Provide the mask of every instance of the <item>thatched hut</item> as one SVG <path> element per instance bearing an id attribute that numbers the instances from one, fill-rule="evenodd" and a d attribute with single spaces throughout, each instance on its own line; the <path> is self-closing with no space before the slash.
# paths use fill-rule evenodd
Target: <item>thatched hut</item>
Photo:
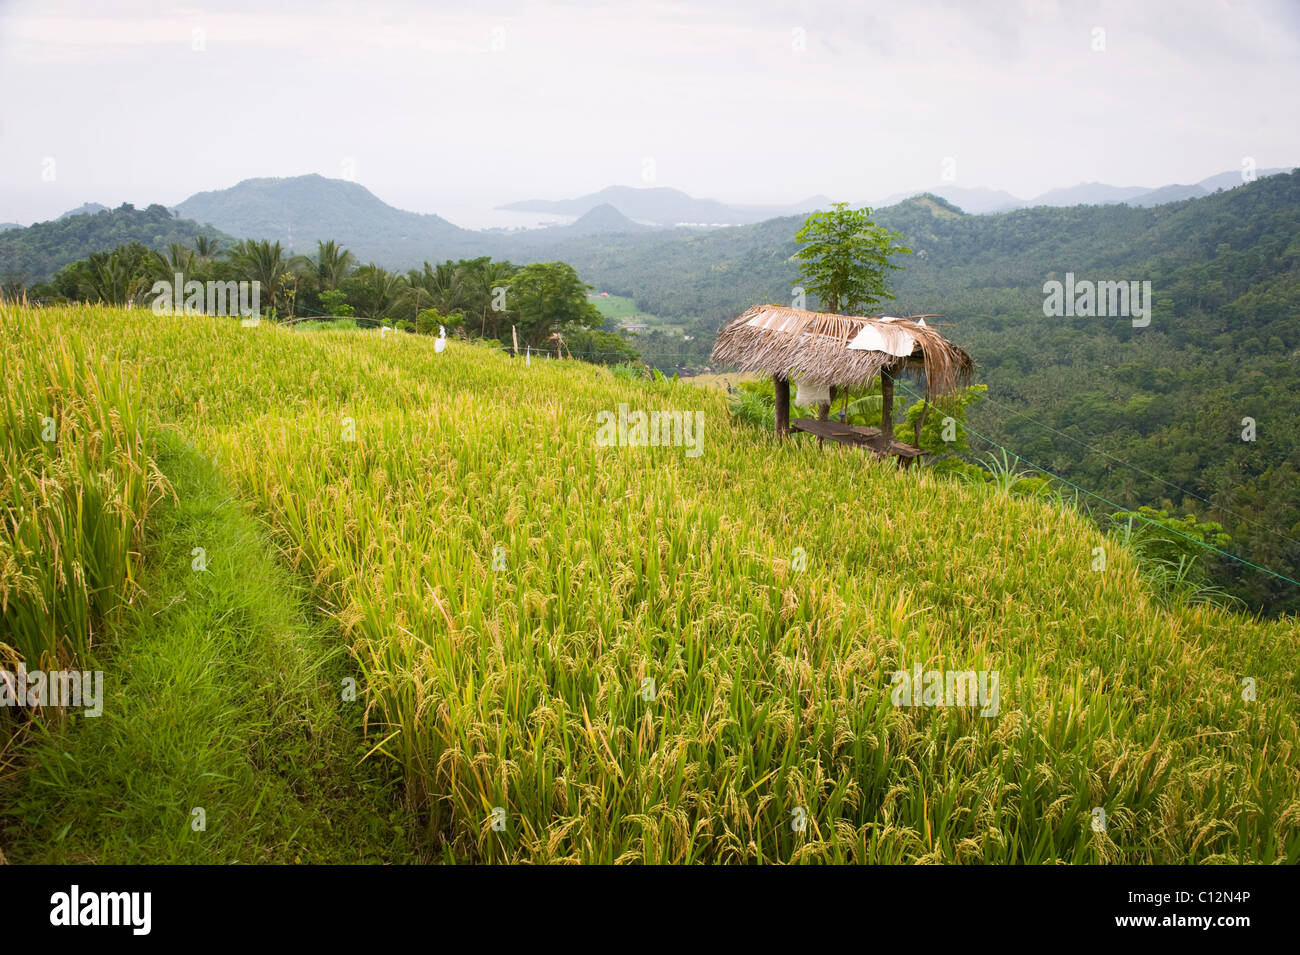
<path id="1" fill-rule="evenodd" d="M 789 389 L 791 378 L 827 386 L 832 399 L 836 387 L 862 386 L 880 375 L 883 401 L 882 436 L 887 447 L 893 444 L 892 409 L 894 379 L 907 371 L 924 374 L 927 398 L 953 393 L 968 384 L 975 366 L 967 352 L 949 342 L 923 320 L 937 316 L 865 317 L 816 312 L 768 303 L 752 307 L 722 328 L 712 352 L 712 361 L 742 370 L 773 375 L 776 388 L 776 431 L 779 437 L 789 433 Z M 830 407 L 828 401 L 820 404 L 819 420 L 825 421 Z"/>

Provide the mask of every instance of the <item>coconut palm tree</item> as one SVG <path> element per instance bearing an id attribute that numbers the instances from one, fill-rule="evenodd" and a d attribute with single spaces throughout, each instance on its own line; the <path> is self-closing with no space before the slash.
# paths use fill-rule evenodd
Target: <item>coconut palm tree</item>
<path id="1" fill-rule="evenodd" d="M 425 261 L 422 270 L 409 270 L 408 279 L 417 314 L 421 308 L 431 307 L 445 315 L 460 313 L 480 321 L 480 334 L 486 335 L 489 322 L 493 325 L 494 336 L 505 313 L 493 309 L 493 303 L 499 300 L 496 290 L 507 286 L 515 268 L 509 262 L 495 262 L 486 256 L 458 262 L 445 262 L 435 266 Z"/>
<path id="2" fill-rule="evenodd" d="M 238 242 L 224 253 L 242 280 L 260 282 L 262 295 L 266 296 L 272 309 L 283 299 L 286 288 L 285 279 L 290 277 L 289 267 L 280 242 L 247 239 Z"/>
<path id="3" fill-rule="evenodd" d="M 318 251 L 314 261 L 308 260 L 317 278 L 320 291 L 331 291 L 337 289 L 339 283 L 356 267 L 357 261 L 355 255 L 350 251 L 340 246 L 333 240 L 318 242 Z"/>
<path id="4" fill-rule="evenodd" d="M 203 263 L 211 261 L 218 253 L 219 241 L 204 235 L 200 235 L 195 238 L 195 246 L 194 251 L 198 259 Z"/>
<path id="5" fill-rule="evenodd" d="M 497 290 L 508 288 L 512 276 L 517 270 L 512 263 L 488 260 L 474 260 L 470 272 L 475 301 L 473 312 L 480 320 L 480 335 L 487 336 L 487 324 L 492 323 L 491 337 L 499 337 L 499 325 L 510 311 L 508 297 L 504 295 L 498 296 Z"/>
<path id="6" fill-rule="evenodd" d="M 152 276 L 171 282 L 178 272 L 188 278 L 197 265 L 195 250 L 190 249 L 178 242 L 172 242 L 165 251 L 154 252 L 147 263 Z"/>
<path id="7" fill-rule="evenodd" d="M 399 273 L 390 272 L 372 262 L 357 269 L 347 280 L 348 299 L 355 303 L 360 314 L 374 318 L 392 317 L 410 301 L 411 295 L 407 277 Z"/>
<path id="8" fill-rule="evenodd" d="M 108 253 L 100 252 L 92 253 L 80 277 L 81 291 L 90 298 L 116 305 L 126 305 L 140 300 L 151 283 L 148 263 L 151 255 L 139 242 L 120 247 Z"/>
<path id="9" fill-rule="evenodd" d="M 473 292 L 465 280 L 466 276 L 461 264 L 448 261 L 434 266 L 425 261 L 422 269 L 412 269 L 407 274 L 407 281 L 411 291 L 410 295 L 417 313 L 422 308 L 433 308 L 444 314 L 465 310 Z"/>

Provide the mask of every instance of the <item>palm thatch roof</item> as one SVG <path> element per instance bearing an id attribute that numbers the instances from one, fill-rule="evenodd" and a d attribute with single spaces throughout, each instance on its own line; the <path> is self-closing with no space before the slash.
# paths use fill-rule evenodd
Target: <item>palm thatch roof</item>
<path id="1" fill-rule="evenodd" d="M 712 360 L 742 370 L 789 378 L 800 377 L 847 387 L 864 385 L 885 370 L 895 376 L 906 370 L 924 372 L 929 390 L 938 395 L 952 393 L 969 382 L 975 366 L 970 356 L 923 322 L 927 315 L 902 318 L 852 316 L 815 312 L 776 304 L 755 305 L 722 328 L 712 352 Z"/>

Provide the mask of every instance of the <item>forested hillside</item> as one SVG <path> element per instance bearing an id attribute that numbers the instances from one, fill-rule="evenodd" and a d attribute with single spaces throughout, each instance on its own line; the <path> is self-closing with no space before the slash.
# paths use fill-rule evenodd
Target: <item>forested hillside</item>
<path id="1" fill-rule="evenodd" d="M 163 250 L 173 243 L 191 244 L 201 236 L 228 244 L 231 240 L 217 229 L 188 220 L 175 218 L 163 205 L 153 204 L 142 210 L 125 203 L 118 208 L 97 213 L 74 214 L 23 228 L 17 228 L 0 233 L 0 280 L 7 289 L 25 288 L 37 283 L 47 281 L 63 266 L 88 257 L 91 253 L 107 251 L 119 246 L 138 242 L 153 250 Z"/>

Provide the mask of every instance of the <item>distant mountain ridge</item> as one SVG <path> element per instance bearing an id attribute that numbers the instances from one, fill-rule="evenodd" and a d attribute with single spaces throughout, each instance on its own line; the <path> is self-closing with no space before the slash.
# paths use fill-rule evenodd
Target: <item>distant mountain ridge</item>
<path id="1" fill-rule="evenodd" d="M 1041 194 L 1032 201 L 1032 205 L 1064 206 L 1083 205 L 1100 205 L 1127 202 L 1151 191 L 1148 187 L 1137 186 L 1131 187 L 1119 187 L 1097 182 L 1087 182 L 1068 187 L 1053 189 Z"/>
<path id="2" fill-rule="evenodd" d="M 532 199 L 520 201 L 497 207 L 504 210 L 580 216 L 600 206 L 608 205 L 635 222 L 663 227 L 683 225 L 717 226 L 749 224 L 780 216 L 810 212 L 831 205 L 826 196 L 816 196 L 791 205 L 729 205 L 713 199 L 693 197 L 679 190 L 666 187 L 639 188 L 623 186 L 611 186 L 597 192 L 571 199 L 554 200 Z"/>
<path id="3" fill-rule="evenodd" d="M 172 209 L 177 215 L 213 226 L 231 235 L 279 241 L 293 251 L 310 252 L 318 241 L 336 239 L 353 251 L 361 261 L 402 261 L 410 263 L 478 253 L 484 246 L 484 234 L 461 228 L 436 215 L 411 212 L 389 206 L 359 183 L 312 174 L 286 178 L 258 178 L 245 180 L 228 189 L 196 193 Z"/>
<path id="4" fill-rule="evenodd" d="M 56 219 L 61 220 L 77 215 L 94 215 L 104 211 L 108 211 L 108 207 L 99 203 L 87 202 L 78 207 L 63 213 Z"/>
<path id="5" fill-rule="evenodd" d="M 956 206 L 966 213 L 977 214 L 999 213 L 1025 207 L 1029 204 L 1006 191 L 980 187 L 946 186 L 895 193 L 877 202 L 865 203 L 875 208 L 888 207 L 921 195 L 937 196 Z"/>
<path id="6" fill-rule="evenodd" d="M 465 230 L 437 215 L 413 213 L 390 206 L 358 183 L 311 174 L 297 177 L 248 179 L 226 189 L 197 193 L 172 208 L 179 220 L 161 222 L 151 205 L 148 224 L 90 202 L 46 224 L 1 226 L 0 268 L 6 279 L 44 280 L 61 265 L 134 239 L 158 249 L 171 240 L 188 241 L 201 231 L 214 236 L 281 241 L 290 252 L 312 253 L 318 240 L 333 239 L 353 251 L 359 260 L 402 270 L 429 262 L 486 255 L 521 262 L 563 258 L 580 267 L 594 262 L 591 256 L 604 237 L 608 249 L 701 235 L 697 229 L 676 229 L 663 223 L 717 226 L 744 216 L 754 219 L 739 228 L 770 222 L 784 228 L 813 210 L 831 206 L 826 196 L 815 196 L 789 206 L 756 205 L 732 206 L 710 199 L 698 199 L 676 189 L 615 187 L 571 200 L 533 200 L 508 206 L 575 217 L 568 225 L 507 232 Z M 1033 200 L 1038 206 L 1127 205 L 1145 207 L 1202 196 L 1241 184 L 1241 173 L 1230 170 L 1189 185 L 1170 185 L 1154 189 L 1087 183 L 1049 191 Z M 908 195 L 944 205 L 943 215 L 983 214 L 1027 208 L 1028 204 L 1001 190 L 951 187 Z M 883 211 L 901 204 L 891 197 L 871 205 Z M 121 231 L 109 226 L 108 216 L 120 217 Z M 1283 170 L 1263 169 L 1256 178 L 1266 178 Z"/>
<path id="7" fill-rule="evenodd" d="M 832 199 L 821 194 L 789 205 L 728 204 L 712 199 L 695 197 L 673 188 L 614 186 L 576 198 L 555 200 L 531 199 L 505 204 L 498 209 L 580 217 L 600 205 L 609 205 L 633 221 L 663 227 L 685 225 L 708 226 L 744 225 L 792 215 L 803 215 L 832 206 Z M 982 187 L 942 186 L 894 193 L 881 199 L 852 203 L 884 208 L 925 193 L 937 196 L 972 214 L 998 213 L 1039 206 L 1107 205 L 1121 202 L 1144 207 L 1208 195 L 1219 189 L 1233 188 L 1244 183 L 1240 170 L 1213 175 L 1195 184 L 1171 184 L 1158 187 L 1120 186 L 1091 182 L 1053 189 L 1027 200 L 1006 191 Z M 1256 178 L 1292 171 L 1292 166 L 1258 170 Z"/>
<path id="8" fill-rule="evenodd" d="M 923 193 L 937 195 L 957 205 L 965 212 L 976 214 L 998 213 L 1039 206 L 1104 205 L 1122 203 L 1142 207 L 1147 207 L 1210 195 L 1220 189 L 1231 189 L 1245 184 L 1241 171 L 1228 171 L 1208 177 L 1195 184 L 1171 184 L 1158 187 L 1121 187 L 1094 182 L 1050 190 L 1027 201 L 1002 190 L 945 186 L 892 194 L 875 205 L 888 206 Z M 1257 170 L 1255 178 L 1291 172 L 1294 166 Z"/>
<path id="9" fill-rule="evenodd" d="M 28 285 L 49 280 L 63 266 L 85 258 L 95 252 L 107 252 L 121 245 L 137 242 L 157 251 L 165 250 L 174 241 L 191 247 L 200 235 L 228 248 L 231 237 L 213 228 L 189 220 L 176 218 L 162 205 L 154 204 L 142 210 L 125 203 L 116 209 L 70 213 L 53 220 L 0 231 L 0 281 Z"/>

